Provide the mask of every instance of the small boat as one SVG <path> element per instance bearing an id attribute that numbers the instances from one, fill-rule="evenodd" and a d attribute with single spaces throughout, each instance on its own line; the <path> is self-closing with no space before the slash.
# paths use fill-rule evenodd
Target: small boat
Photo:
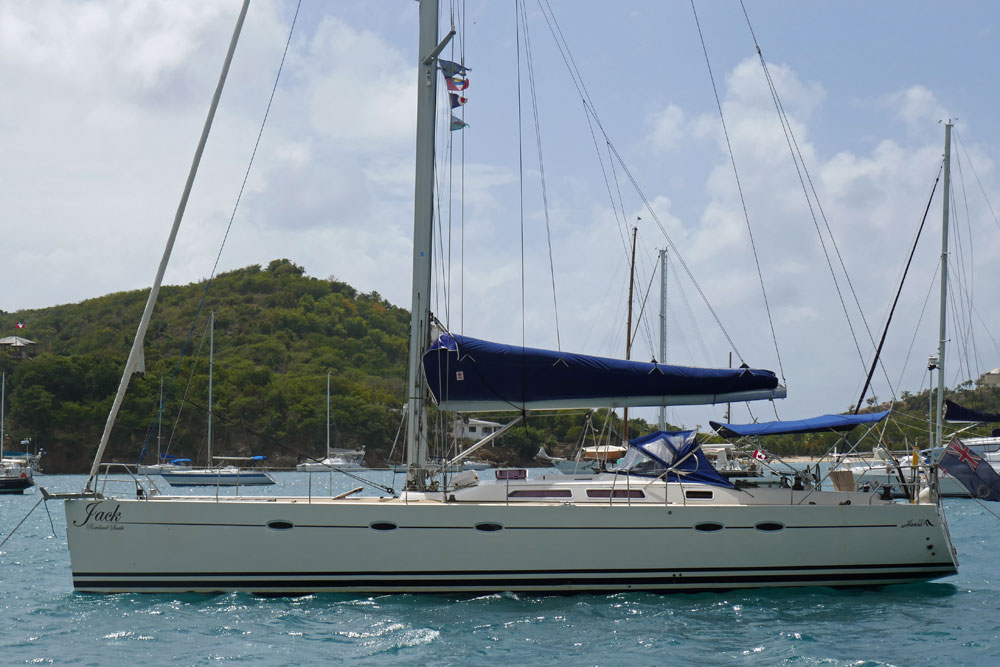
<path id="1" fill-rule="evenodd" d="M 365 450 L 343 449 L 332 448 L 327 450 L 327 457 L 320 461 L 306 461 L 296 465 L 296 471 L 303 472 L 346 471 L 355 472 L 368 470 L 363 461 L 365 454 Z"/>
<path id="2" fill-rule="evenodd" d="M 365 450 L 337 448 L 331 448 L 330 428 L 331 420 L 331 372 L 328 371 L 326 401 L 326 457 L 321 461 L 311 460 L 298 463 L 295 469 L 300 472 L 318 472 L 341 471 L 355 472 L 367 470 L 363 461 L 365 454 Z"/>
<path id="3" fill-rule="evenodd" d="M 5 437 L 4 425 L 5 417 L 5 372 L 0 377 L 0 494 L 22 494 L 24 490 L 34 485 L 33 476 L 33 464 L 37 463 L 38 457 L 27 454 L 4 452 L 3 444 Z"/>
<path id="4" fill-rule="evenodd" d="M 178 458 L 172 455 L 161 455 L 161 463 L 149 464 L 139 464 L 137 469 L 139 474 L 161 474 L 165 472 L 188 470 L 192 469 L 192 463 L 191 459 L 185 458 Z"/>
<path id="5" fill-rule="evenodd" d="M 23 459 L 14 457 L 0 458 L 0 494 L 21 494 L 27 489 L 34 485 L 32 467 Z"/>
<path id="6" fill-rule="evenodd" d="M 276 483 L 265 469 L 257 468 L 242 469 L 228 462 L 250 462 L 256 465 L 266 460 L 266 456 L 239 457 L 231 456 L 212 456 L 212 395 L 214 359 L 214 311 L 210 317 L 210 340 L 207 418 L 207 454 L 209 462 L 220 461 L 219 465 L 206 468 L 175 468 L 159 469 L 158 474 L 172 486 L 228 486 L 269 485 Z"/>
<path id="7" fill-rule="evenodd" d="M 266 469 L 241 467 L 223 463 L 215 467 L 195 469 L 163 470 L 158 474 L 172 486 L 248 486 L 271 485 L 276 483 Z M 251 457 L 213 457 L 218 461 L 262 462 L 267 459 L 264 455 Z"/>

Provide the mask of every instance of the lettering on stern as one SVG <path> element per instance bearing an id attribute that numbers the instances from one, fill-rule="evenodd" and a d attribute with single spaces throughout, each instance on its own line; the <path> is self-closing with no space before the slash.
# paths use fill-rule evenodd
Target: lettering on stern
<path id="1" fill-rule="evenodd" d="M 90 530 L 124 530 L 124 525 L 121 520 L 120 504 L 111 509 L 99 509 L 103 506 L 101 502 L 94 502 L 88 504 L 86 508 L 86 517 L 81 521 L 74 521 L 73 525 L 79 527 L 85 527 Z"/>

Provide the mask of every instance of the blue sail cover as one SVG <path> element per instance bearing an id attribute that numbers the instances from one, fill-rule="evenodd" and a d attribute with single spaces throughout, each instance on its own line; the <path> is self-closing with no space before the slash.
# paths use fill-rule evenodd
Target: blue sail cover
<path id="1" fill-rule="evenodd" d="M 944 420 L 949 422 L 964 423 L 993 423 L 1000 422 L 1000 414 L 988 413 L 979 411 L 965 407 L 946 399 L 945 402 L 945 409 Z"/>
<path id="2" fill-rule="evenodd" d="M 629 450 L 616 469 L 636 475 L 658 477 L 666 473 L 666 481 L 696 482 L 735 489 L 734 484 L 721 475 L 708 460 L 696 440 L 696 430 L 675 432 L 655 431 L 649 435 L 634 439 L 629 441 Z"/>
<path id="3" fill-rule="evenodd" d="M 733 369 L 709 369 L 621 360 L 494 343 L 458 335 L 442 334 L 424 355 L 423 364 L 429 387 L 439 408 L 451 411 L 500 411 L 538 409 L 659 406 L 724 403 L 785 397 L 785 389 L 772 371 L 745 368 Z"/>
<path id="4" fill-rule="evenodd" d="M 720 436 L 728 437 L 778 435 L 834 431 L 843 432 L 848 431 L 861 424 L 875 423 L 885 418 L 888 414 L 889 410 L 875 413 L 852 415 L 825 415 L 808 419 L 785 421 L 778 421 L 739 425 L 733 424 L 727 424 L 710 421 L 710 425 Z"/>

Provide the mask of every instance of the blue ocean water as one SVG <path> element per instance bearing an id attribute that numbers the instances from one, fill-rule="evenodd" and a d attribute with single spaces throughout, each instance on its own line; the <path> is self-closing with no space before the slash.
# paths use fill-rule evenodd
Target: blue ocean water
<path id="1" fill-rule="evenodd" d="M 985 506 L 971 500 L 946 500 L 945 505 L 961 564 L 959 574 L 938 582 L 849 592 L 822 588 L 665 595 L 642 593 L 561 596 L 491 595 L 478 597 L 402 595 L 363 596 L 315 595 L 296 598 L 264 598 L 246 594 L 213 595 L 91 595 L 73 593 L 61 502 L 48 502 L 54 534 L 43 502 L 0 549 L 0 664 L 189 665 L 229 662 L 274 665 L 325 663 L 471 665 L 521 664 L 628 665 L 698 664 L 799 665 L 1000 665 L 1000 550 L 1000 506 Z M 354 488 L 355 480 L 340 476 L 276 473 L 279 484 L 263 492 L 277 494 L 321 493 Z M 5 539 L 42 496 L 35 490 L 23 496 L 0 496 L 0 540 Z M 54 491 L 80 491 L 83 476 L 39 476 L 36 482 Z M 388 483 L 389 472 L 376 476 Z"/>

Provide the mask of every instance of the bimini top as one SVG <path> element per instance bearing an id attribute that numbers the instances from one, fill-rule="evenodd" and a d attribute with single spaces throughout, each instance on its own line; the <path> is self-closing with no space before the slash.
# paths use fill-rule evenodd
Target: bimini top
<path id="1" fill-rule="evenodd" d="M 721 423 L 710 421 L 710 426 L 720 435 L 726 437 L 755 436 L 775 435 L 820 432 L 829 431 L 846 432 L 861 424 L 875 423 L 885 418 L 890 411 L 886 410 L 881 412 L 855 415 L 825 415 L 807 419 L 787 421 L 778 421 L 739 425 Z"/>
<path id="2" fill-rule="evenodd" d="M 987 413 L 964 407 L 951 401 L 946 399 L 945 402 L 945 409 L 944 420 L 949 422 L 966 423 L 991 423 L 1000 422 L 1000 414 Z"/>
<path id="3" fill-rule="evenodd" d="M 438 407 L 451 411 L 501 411 L 539 409 L 659 406 L 737 402 L 785 397 L 785 389 L 772 371 L 745 368 L 733 369 L 707 369 L 614 359 L 493 343 L 463 336 L 442 334 L 424 355 L 423 362 L 426 378 Z"/>
<path id="4" fill-rule="evenodd" d="M 696 441 L 696 430 L 675 432 L 655 431 L 649 435 L 630 440 L 628 451 L 619 464 L 617 470 L 640 476 L 660 477 L 666 473 L 666 481 L 696 482 L 729 488 L 735 488 L 733 484 L 719 473 L 708 460 Z"/>

